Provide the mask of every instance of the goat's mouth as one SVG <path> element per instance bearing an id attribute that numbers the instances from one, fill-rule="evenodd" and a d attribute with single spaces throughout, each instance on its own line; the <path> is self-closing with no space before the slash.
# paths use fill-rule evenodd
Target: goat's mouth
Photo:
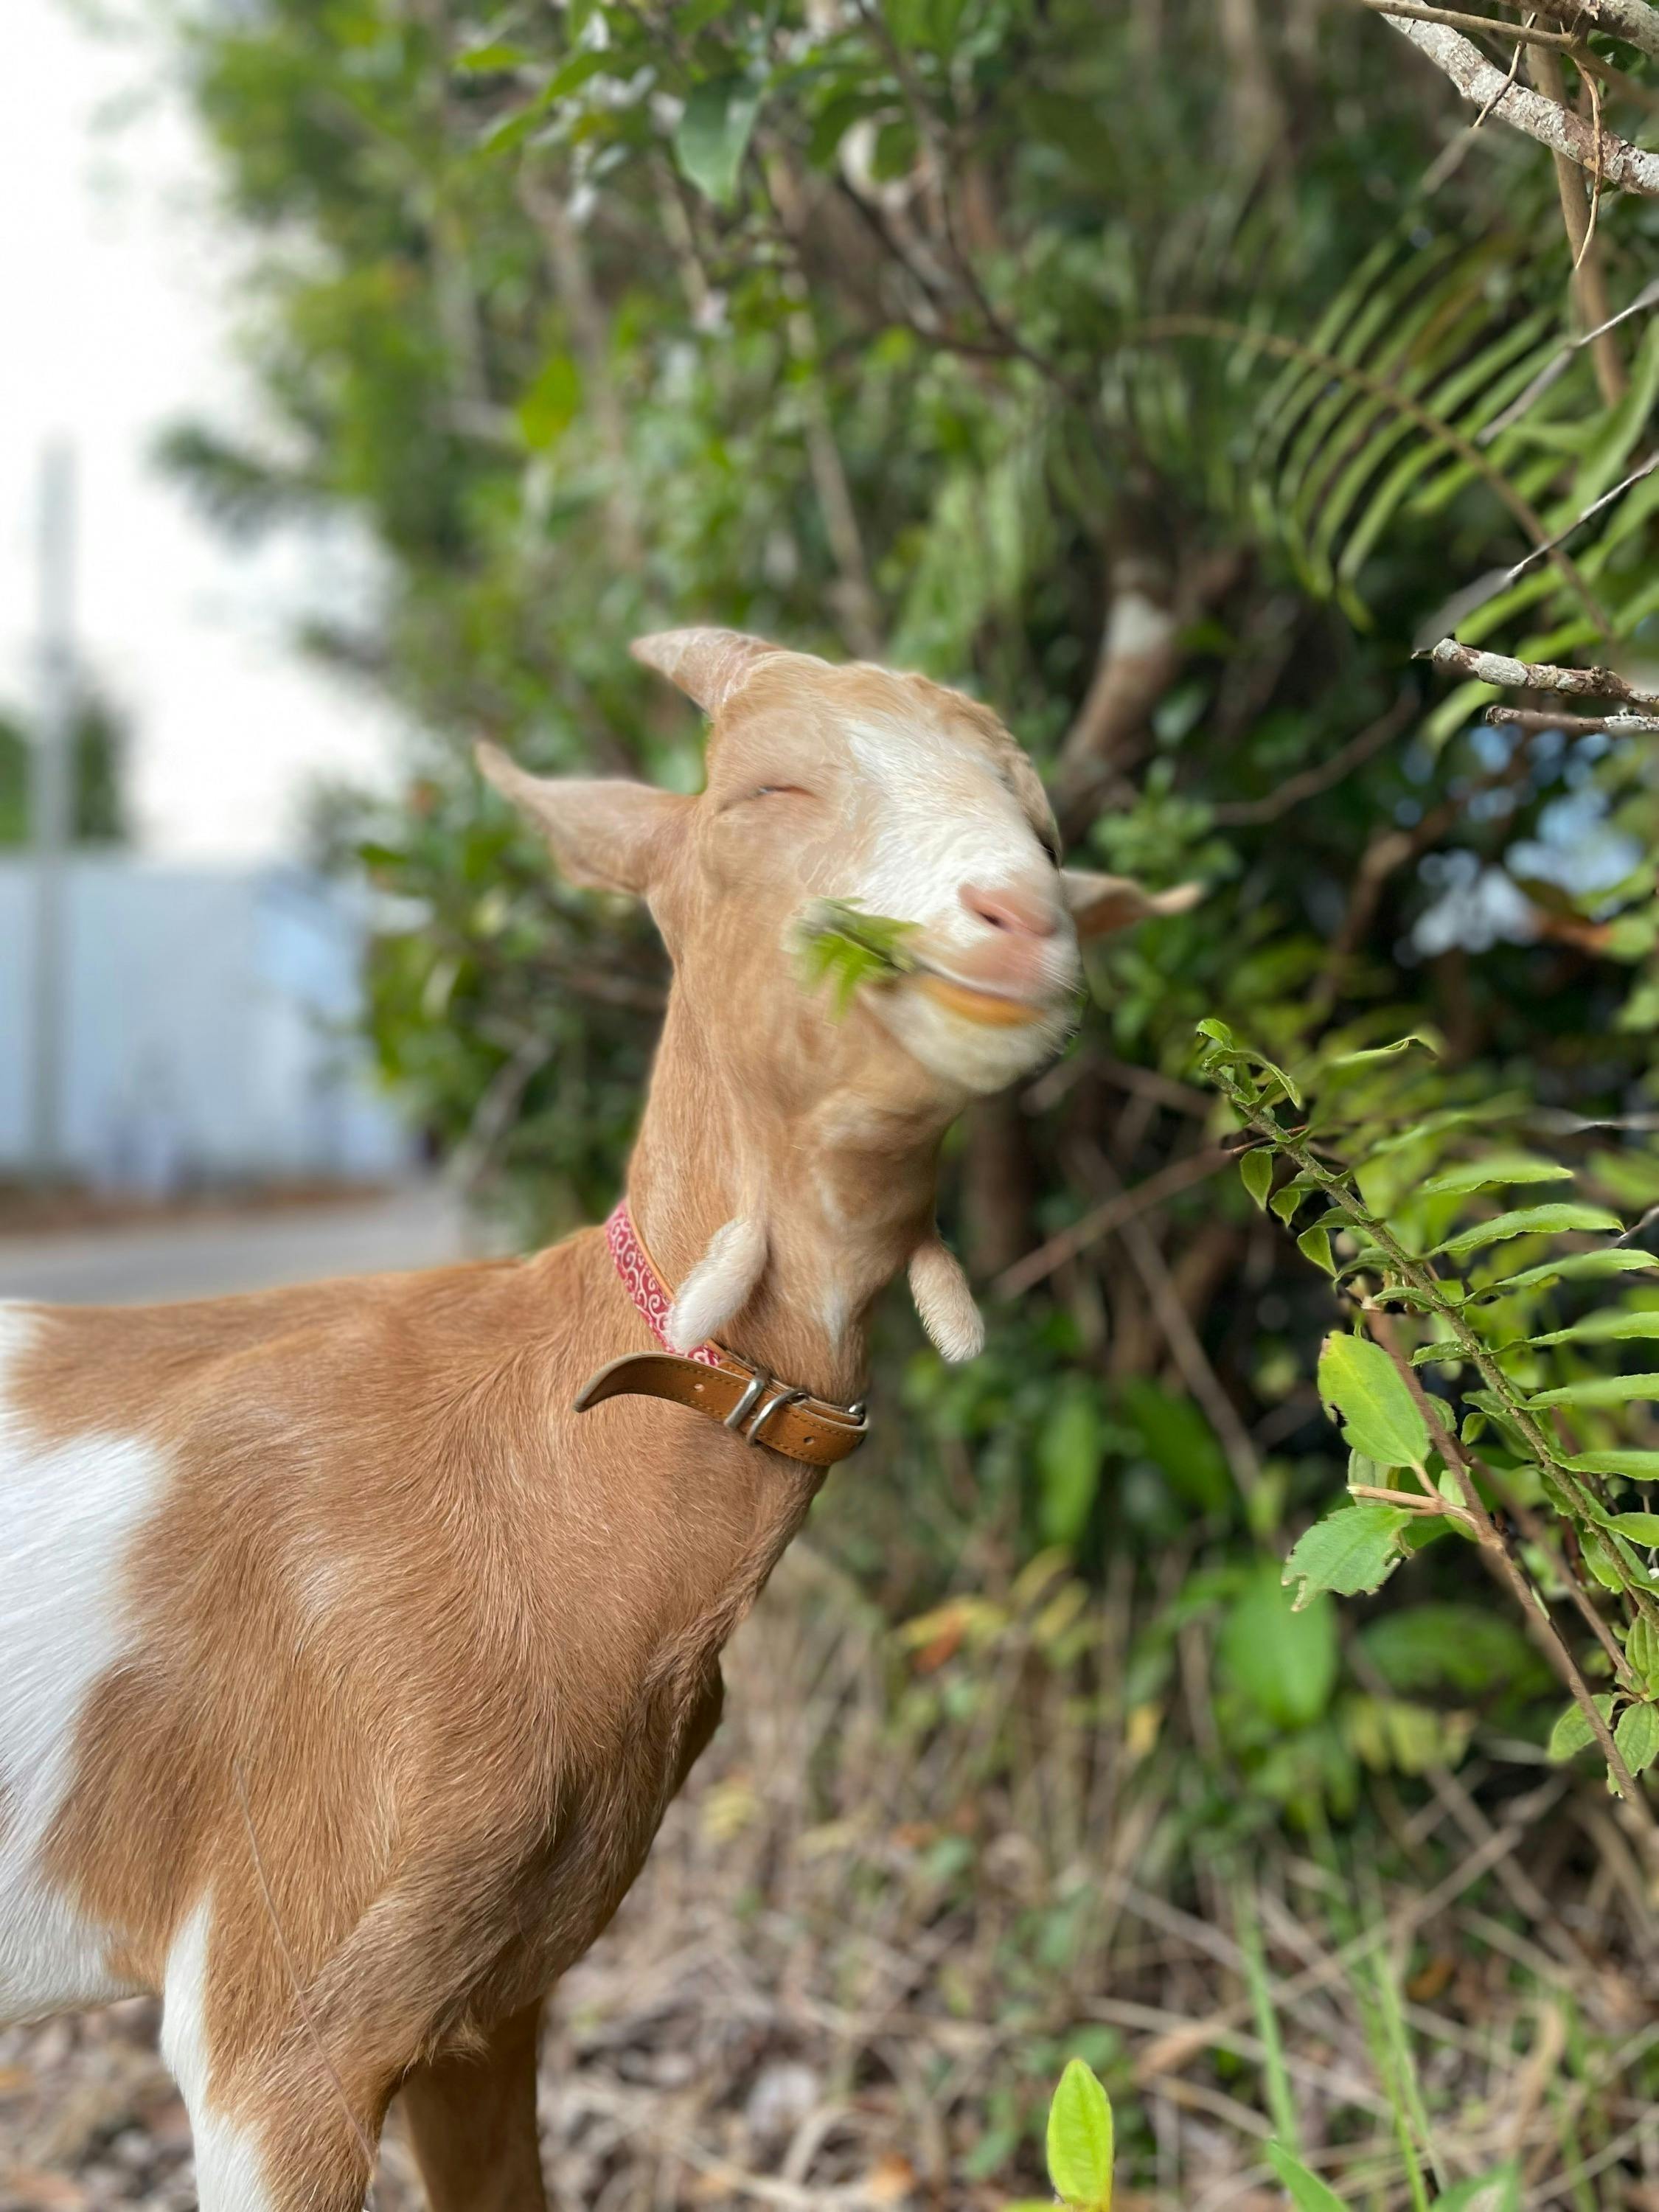
<path id="1" fill-rule="evenodd" d="M 962 1018 L 982 1026 L 1011 1028 L 1052 1024 L 1069 1017 L 1077 994 L 1053 989 L 1024 993 L 1006 987 L 972 981 L 919 958 L 912 977 L 913 982 L 937 1004 Z"/>

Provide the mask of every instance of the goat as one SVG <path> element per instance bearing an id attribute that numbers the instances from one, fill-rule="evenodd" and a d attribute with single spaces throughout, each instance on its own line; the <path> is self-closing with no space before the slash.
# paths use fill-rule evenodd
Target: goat
<path id="1" fill-rule="evenodd" d="M 1061 871 L 1053 815 L 1026 755 L 985 708 L 921 679 L 825 662 L 729 632 L 694 629 L 635 646 L 711 718 L 705 790 L 691 798 L 623 781 L 535 779 L 483 746 L 483 774 L 538 823 L 568 878 L 647 900 L 676 971 L 623 1205 L 611 1220 L 530 1257 L 146 1310 L 0 1307 L 0 2020 L 159 1993 L 164 2052 L 190 2111 L 203 2212 L 345 2212 L 362 2204 L 386 2107 L 400 2094 L 434 2212 L 531 2212 L 544 2204 L 533 2107 L 537 2027 L 544 1996 L 612 1917 L 721 1709 L 720 1650 L 801 1524 L 827 1466 L 860 1439 L 867 1319 L 877 1294 L 907 1265 L 923 1321 L 949 1358 L 978 1349 L 978 1314 L 934 1224 L 934 1165 L 941 1134 L 968 1100 L 1028 1074 L 1063 1040 L 1079 977 L 1079 936 L 1164 907 L 1124 880 Z M 804 905 L 828 895 L 915 923 L 916 971 L 866 989 L 840 1022 L 799 983 L 792 941 Z"/>

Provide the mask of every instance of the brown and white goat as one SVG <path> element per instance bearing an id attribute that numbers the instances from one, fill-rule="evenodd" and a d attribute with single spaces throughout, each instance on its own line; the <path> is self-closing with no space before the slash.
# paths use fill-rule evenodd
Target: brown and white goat
<path id="1" fill-rule="evenodd" d="M 588 1229 L 531 1258 L 143 1310 L 0 1307 L 0 2020 L 159 1991 L 165 2053 L 190 2108 L 204 2212 L 344 2212 L 361 2204 L 384 2112 L 399 2093 L 436 2212 L 529 2212 L 544 2200 L 533 2109 L 536 2027 L 544 1995 L 613 1914 L 720 1710 L 720 1650 L 804 1519 L 823 1471 L 654 1395 L 572 1407 L 593 1370 L 654 1340 L 602 1233 Z M 1060 871 L 1052 815 L 1026 757 L 985 708 L 924 681 L 787 653 L 727 632 L 690 630 L 635 647 L 711 715 L 706 790 L 693 799 L 624 782 L 534 780 L 486 750 L 485 773 L 538 819 L 571 879 L 645 897 L 672 953 L 676 979 L 627 1188 L 634 1222 L 678 1296 L 665 1335 L 682 1352 L 711 1339 L 836 1407 L 863 1389 L 866 1317 L 882 1286 L 907 1266 L 926 1324 L 949 1357 L 978 1348 L 978 1316 L 933 1224 L 935 1151 L 963 1103 L 1028 1073 L 1061 1039 L 1079 977 L 1078 934 L 1149 910 L 1133 885 Z M 799 985 L 791 939 L 805 902 L 828 894 L 915 922 L 927 969 L 866 992 L 840 1024 Z"/>

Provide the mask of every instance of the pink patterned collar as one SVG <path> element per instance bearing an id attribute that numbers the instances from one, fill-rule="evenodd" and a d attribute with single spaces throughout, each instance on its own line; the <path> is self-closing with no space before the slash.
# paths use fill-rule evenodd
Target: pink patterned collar
<path id="1" fill-rule="evenodd" d="M 617 1272 L 632 1300 L 661 1347 L 669 1351 L 665 1327 L 673 1299 L 652 1260 L 634 1223 L 625 1198 L 620 1199 L 605 1224 L 606 1243 Z M 694 1362 L 716 1367 L 722 1364 L 720 1350 L 707 1341 L 688 1355 Z"/>

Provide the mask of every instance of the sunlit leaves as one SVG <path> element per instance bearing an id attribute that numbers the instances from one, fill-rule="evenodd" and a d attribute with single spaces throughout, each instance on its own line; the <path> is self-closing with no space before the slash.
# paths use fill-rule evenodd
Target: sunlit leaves
<path id="1" fill-rule="evenodd" d="M 1620 1218 L 1605 1208 L 1565 1201 L 1512 1210 L 1471 1226 L 1436 1247 L 1437 1256 L 1459 1257 L 1492 1243 L 1527 1234 L 1559 1234 L 1580 1231 L 1620 1231 L 1624 1227 Z"/>
<path id="2" fill-rule="evenodd" d="M 1570 1179 L 1572 1170 L 1561 1164 L 1532 1156 L 1495 1154 L 1466 1162 L 1428 1177 L 1420 1186 L 1423 1195 L 1462 1194 L 1491 1188 Z"/>
<path id="3" fill-rule="evenodd" d="M 1111 2199 L 1114 2130 L 1111 2106 L 1103 2086 L 1081 2059 L 1073 2058 L 1066 2065 L 1051 2104 L 1046 2131 L 1046 2154 L 1050 2182 L 1064 2204 L 1080 2212 L 1109 2212 Z"/>

